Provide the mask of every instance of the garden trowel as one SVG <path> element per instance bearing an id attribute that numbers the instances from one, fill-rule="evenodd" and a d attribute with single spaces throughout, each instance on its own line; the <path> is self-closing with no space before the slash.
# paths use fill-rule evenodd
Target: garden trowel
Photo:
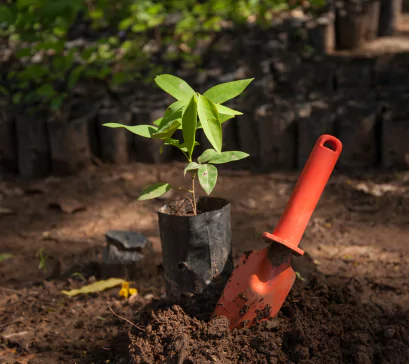
<path id="1" fill-rule="evenodd" d="M 214 316 L 226 316 L 230 321 L 230 329 L 250 326 L 256 322 L 276 315 L 284 302 L 296 278 L 296 274 L 291 266 L 291 260 L 292 254 L 300 256 L 305 253 L 298 245 L 314 210 L 318 202 L 342 150 L 342 143 L 336 138 L 329 135 L 322 135 L 318 139 L 300 176 L 288 203 L 273 233 L 264 233 L 263 237 L 269 244 L 266 248 L 245 254 L 241 258 L 240 262 L 234 270 L 219 300 L 214 312 Z"/>

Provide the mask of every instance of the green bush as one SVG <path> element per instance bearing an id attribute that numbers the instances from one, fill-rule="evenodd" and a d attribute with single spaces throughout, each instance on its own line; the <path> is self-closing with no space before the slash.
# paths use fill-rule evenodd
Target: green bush
<path id="1" fill-rule="evenodd" d="M 16 104 L 38 105 L 58 111 L 79 81 L 97 82 L 108 89 L 139 79 L 151 80 L 154 74 L 164 71 L 163 64 L 152 61 L 152 55 L 160 53 L 161 59 L 165 61 L 181 60 L 194 66 L 201 60 L 194 53 L 197 41 L 219 31 L 226 25 L 245 23 L 251 17 L 262 25 L 268 24 L 273 16 L 275 10 L 287 7 L 289 2 L 296 6 L 299 1 L 290 2 L 281 0 L 210 0 L 206 1 L 188 0 L 116 0 L 7 0 L 5 4 L 0 6 L 0 37 L 7 42 L 12 51 L 11 68 L 5 81 L 0 89 L 1 94 Z M 320 5 L 323 0 L 314 0 L 313 5 Z"/>

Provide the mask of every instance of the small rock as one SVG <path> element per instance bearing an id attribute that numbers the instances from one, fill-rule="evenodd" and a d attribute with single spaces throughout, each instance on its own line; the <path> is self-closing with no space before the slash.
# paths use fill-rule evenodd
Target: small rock
<path id="1" fill-rule="evenodd" d="M 356 363 L 365 364 L 371 364 L 372 362 L 371 358 L 370 357 L 366 352 L 361 351 L 356 354 Z"/>
<path id="2" fill-rule="evenodd" d="M 54 201 L 49 202 L 48 206 L 51 208 L 55 208 L 65 213 L 70 214 L 81 211 L 86 210 L 86 206 L 80 202 L 74 199 L 66 198 L 61 198 L 60 200 Z"/>
<path id="3" fill-rule="evenodd" d="M 0 206 L 0 215 L 4 215 L 4 216 L 8 215 L 12 215 L 15 214 L 15 211 L 11 209 L 3 207 Z"/>
<path id="4" fill-rule="evenodd" d="M 385 338 L 389 339 L 393 338 L 396 332 L 396 329 L 393 327 L 387 327 L 386 329 L 385 327 L 384 334 Z"/>
<path id="5" fill-rule="evenodd" d="M 252 198 L 248 198 L 248 199 L 241 201 L 240 203 L 243 207 L 251 209 L 255 209 L 257 207 L 257 203 L 255 199 Z"/>
<path id="6" fill-rule="evenodd" d="M 149 272 L 157 267 L 151 263 L 153 251 L 152 244 L 144 235 L 136 232 L 124 231 L 108 231 L 105 236 L 107 241 L 107 245 L 103 251 L 102 262 L 103 277 L 112 276 L 119 276 L 124 277 L 129 280 L 133 280 L 138 273 Z"/>
<path id="7" fill-rule="evenodd" d="M 126 231 L 108 231 L 105 236 L 108 244 L 107 248 L 104 251 L 103 258 L 103 262 L 108 264 L 119 263 L 123 263 L 123 264 L 136 262 L 144 258 L 145 254 L 152 251 L 152 245 L 148 239 L 143 235 L 139 233 Z"/>
<path id="8" fill-rule="evenodd" d="M 139 301 L 139 297 L 138 293 L 134 293 L 136 294 L 133 294 L 129 297 L 128 302 L 131 306 L 132 305 L 137 302 Z"/>
<path id="9" fill-rule="evenodd" d="M 148 295 L 147 293 L 144 297 L 145 300 L 152 300 L 154 297 L 154 295 L 150 293 Z"/>
<path id="10" fill-rule="evenodd" d="M 269 330 L 273 330 L 278 328 L 279 324 L 277 320 L 273 319 L 271 320 L 269 320 L 265 322 L 265 327 Z"/>

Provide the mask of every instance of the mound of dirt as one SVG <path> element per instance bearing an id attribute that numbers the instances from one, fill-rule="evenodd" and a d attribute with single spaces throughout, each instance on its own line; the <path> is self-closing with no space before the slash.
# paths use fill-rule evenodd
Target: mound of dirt
<path id="1" fill-rule="evenodd" d="M 359 299 L 353 295 L 349 288 L 329 286 L 320 278 L 314 277 L 307 283 L 297 282 L 278 315 L 274 318 L 259 323 L 249 329 L 240 329 L 229 331 L 227 318 L 221 317 L 209 321 L 197 319 L 190 309 L 157 301 L 139 313 L 136 324 L 139 328 L 130 333 L 130 352 L 134 363 L 304 363 L 357 363 L 361 364 L 380 363 L 409 363 L 409 317 L 402 313 L 386 313 L 375 307 L 361 305 Z"/>

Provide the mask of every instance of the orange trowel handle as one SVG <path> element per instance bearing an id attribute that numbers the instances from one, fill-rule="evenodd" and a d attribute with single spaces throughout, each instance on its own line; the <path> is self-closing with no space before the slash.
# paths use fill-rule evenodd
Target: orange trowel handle
<path id="1" fill-rule="evenodd" d="M 284 245 L 291 249 L 296 255 L 303 255 L 304 251 L 297 247 L 306 228 L 312 214 L 318 202 L 337 161 L 342 149 L 342 143 L 335 137 L 328 135 L 322 135 L 318 139 L 300 176 L 288 203 L 285 210 L 272 234 L 268 233 L 263 234 L 264 239 L 276 242 Z"/>

